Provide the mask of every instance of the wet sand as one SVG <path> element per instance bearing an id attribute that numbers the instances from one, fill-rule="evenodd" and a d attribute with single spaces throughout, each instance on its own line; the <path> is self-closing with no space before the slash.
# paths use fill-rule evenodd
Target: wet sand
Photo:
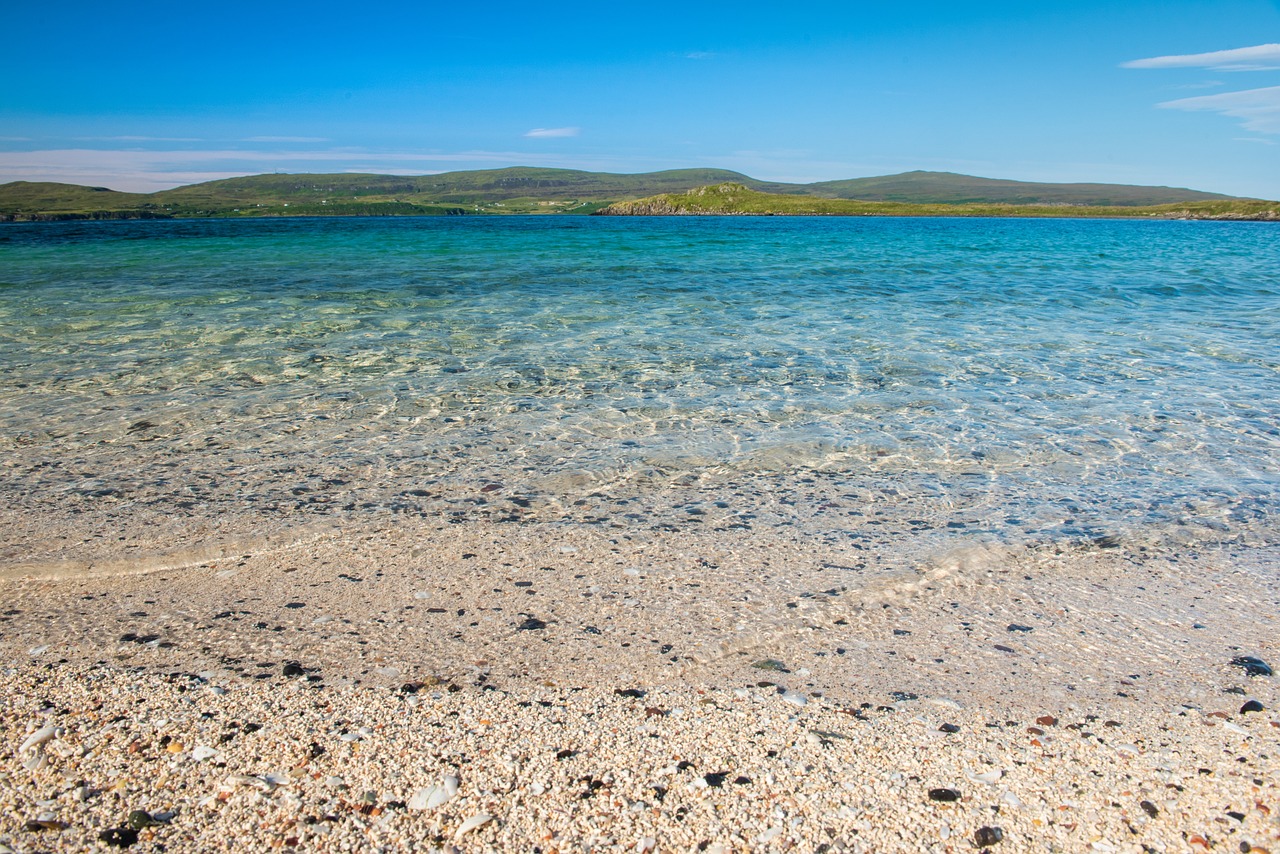
<path id="1" fill-rule="evenodd" d="M 139 831 L 139 850 L 386 849 L 536 850 L 971 850 L 982 842 L 1007 851 L 1279 850 L 1276 681 L 1231 664 L 1240 655 L 1276 662 L 1280 550 L 1204 549 L 1172 559 L 1091 544 L 1008 549 L 972 545 L 902 569 L 786 531 L 680 532 L 545 525 L 446 524 L 425 520 L 360 533 L 323 533 L 178 568 L 120 575 L 120 566 L 9 566 L 0 580 L 0 653 L 9 661 L 0 750 L 0 842 L 15 850 L 81 850 L 141 809 L 162 820 Z M 413 797 L 448 774 L 458 779 L 457 794 L 433 809 Z M 959 801 L 932 800 L 932 789 L 954 789 Z M 494 818 L 457 837 L 468 817 Z M 21 748 L 49 726 L 48 741 Z"/>

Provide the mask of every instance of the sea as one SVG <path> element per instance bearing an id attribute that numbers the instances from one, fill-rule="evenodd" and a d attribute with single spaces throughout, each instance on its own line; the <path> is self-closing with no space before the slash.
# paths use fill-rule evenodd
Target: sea
<path id="1" fill-rule="evenodd" d="M 1280 543 L 1280 230 L 1271 223 L 1047 219 L 529 216 L 525 217 L 319 218 L 3 224 L 0 228 L 0 566 L 141 564 L 332 531 L 351 534 L 421 523 L 577 528 L 667 536 L 773 530 L 891 564 L 967 544 L 1089 547 L 1156 554 Z"/>

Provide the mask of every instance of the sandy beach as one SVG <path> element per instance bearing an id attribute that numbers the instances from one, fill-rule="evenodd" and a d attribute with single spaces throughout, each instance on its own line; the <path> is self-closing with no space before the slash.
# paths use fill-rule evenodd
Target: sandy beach
<path id="1" fill-rule="evenodd" d="M 1095 544 L 1009 548 L 972 547 L 883 573 L 785 530 L 665 534 L 644 530 L 421 522 L 351 534 L 325 533 L 197 565 L 130 575 L 85 565 L 10 569 L 3 578 L 0 650 L 7 663 L 1 711 L 0 843 L 14 851 L 81 850 L 131 842 L 135 850 L 884 851 L 1264 851 L 1280 849 L 1280 723 L 1274 677 L 1248 674 L 1241 656 L 1276 662 L 1279 549 L 1206 549 L 1173 559 Z"/>

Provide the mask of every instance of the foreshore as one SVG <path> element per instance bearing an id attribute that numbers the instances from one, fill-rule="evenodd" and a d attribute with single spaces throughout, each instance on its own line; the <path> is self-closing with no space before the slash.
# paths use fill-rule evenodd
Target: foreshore
<path id="1" fill-rule="evenodd" d="M 1135 549 L 1072 545 L 1011 549 L 972 545 L 936 554 L 911 571 L 886 571 L 783 531 L 689 532 L 422 522 L 360 533 L 342 532 L 184 568 L 124 576 L 86 569 L 40 580 L 30 567 L 1 576 L 0 652 L 8 662 L 0 706 L 0 843 L 15 851 L 81 850 L 134 840 L 132 850 L 774 851 L 1119 851 L 1280 851 L 1280 718 L 1274 677 L 1249 674 L 1236 658 L 1276 662 L 1279 549 L 1206 549 L 1169 559 Z"/>

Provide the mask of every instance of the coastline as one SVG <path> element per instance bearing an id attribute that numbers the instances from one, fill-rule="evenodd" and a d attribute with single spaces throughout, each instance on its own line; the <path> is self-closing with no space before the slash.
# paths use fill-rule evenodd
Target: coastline
<path id="1" fill-rule="evenodd" d="M 1047 546 L 1009 551 L 983 547 L 936 556 L 910 573 L 851 572 L 834 554 L 780 532 L 670 536 L 549 526 L 436 525 L 425 523 L 338 535 L 182 570 L 44 581 L 5 578 L 1 650 L 10 664 L 0 714 L 4 722 L 1 841 L 13 848 L 79 850 L 141 809 L 168 821 L 139 831 L 141 850 L 340 849 L 346 845 L 404 850 L 695 850 L 973 850 L 981 827 L 1001 828 L 994 850 L 1245 850 L 1276 849 L 1279 770 L 1275 678 L 1248 675 L 1230 661 L 1243 654 L 1275 662 L 1279 549 L 1206 550 L 1168 562 L 1110 549 Z M 458 795 L 436 809 L 409 808 L 418 791 L 456 775 Z M 64 730 L 41 746 L 21 747 L 46 725 Z M 455 839 L 466 819 L 483 813 L 495 818 Z M 957 803 L 928 799 L 936 787 L 960 791 Z M 43 815 L 54 829 L 24 830 Z M 1240 712 L 1253 699 L 1263 712 Z"/>

